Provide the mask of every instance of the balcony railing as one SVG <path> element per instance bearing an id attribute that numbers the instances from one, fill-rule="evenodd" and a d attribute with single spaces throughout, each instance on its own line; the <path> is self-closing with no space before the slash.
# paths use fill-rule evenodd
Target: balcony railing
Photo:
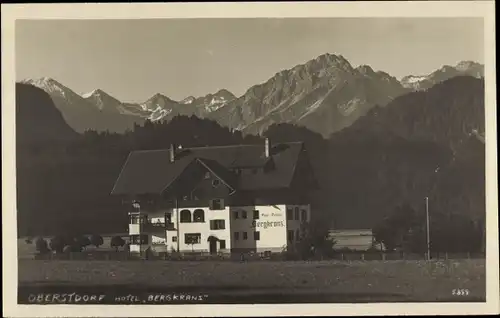
<path id="1" fill-rule="evenodd" d="M 142 224 L 142 230 L 148 232 L 159 232 L 167 230 L 171 230 L 175 229 L 175 227 L 173 223 L 146 223 Z"/>

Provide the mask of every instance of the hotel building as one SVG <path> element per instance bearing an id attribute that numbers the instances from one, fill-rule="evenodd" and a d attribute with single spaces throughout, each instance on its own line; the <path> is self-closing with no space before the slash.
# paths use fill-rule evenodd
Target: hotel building
<path id="1" fill-rule="evenodd" d="M 112 191 L 112 195 L 120 196 L 129 207 L 129 218 L 130 252 L 142 252 L 147 249 L 157 252 L 179 251 L 184 252 L 234 253 L 257 252 L 280 252 L 301 238 L 302 225 L 310 221 L 311 213 L 308 194 L 317 186 L 304 144 L 300 142 L 284 143 L 272 145 L 267 138 L 264 145 L 244 145 L 186 148 L 172 146 L 168 149 L 130 152 Z"/>

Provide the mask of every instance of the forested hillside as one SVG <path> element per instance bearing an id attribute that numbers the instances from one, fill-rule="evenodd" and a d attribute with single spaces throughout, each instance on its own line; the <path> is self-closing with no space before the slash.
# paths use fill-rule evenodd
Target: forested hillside
<path id="1" fill-rule="evenodd" d="M 483 221 L 485 216 L 484 161 L 484 145 L 471 131 L 484 132 L 484 103 L 483 80 L 467 77 L 457 77 L 437 85 L 425 91 L 407 94 L 396 99 L 385 107 L 372 110 L 350 127 L 331 135 L 328 139 L 306 128 L 287 124 L 272 124 L 264 134 L 274 143 L 289 141 L 305 141 L 320 187 L 313 195 L 314 216 L 339 228 L 372 228 L 401 204 L 408 203 L 420 213 L 424 212 L 424 196 L 429 196 L 432 211 L 445 215 L 459 214 Z M 248 143 L 264 145 L 263 137 L 243 134 L 208 120 L 195 117 L 177 116 L 168 122 L 148 122 L 122 134 L 89 131 L 68 140 L 57 138 L 60 134 L 73 135 L 59 118 L 51 126 L 52 131 L 42 143 L 19 143 L 17 160 L 19 235 L 52 235 L 67 231 L 110 233 L 127 231 L 127 215 L 120 203 L 109 194 L 127 156 L 131 150 L 167 148 L 171 143 L 180 144 L 184 147 Z M 29 125 L 19 125 L 18 135 L 28 140 L 40 133 Z M 24 115 L 31 104 L 18 97 L 18 108 Z M 25 90 L 19 89 L 18 94 L 26 94 Z M 46 101 L 47 108 L 56 108 Z"/>

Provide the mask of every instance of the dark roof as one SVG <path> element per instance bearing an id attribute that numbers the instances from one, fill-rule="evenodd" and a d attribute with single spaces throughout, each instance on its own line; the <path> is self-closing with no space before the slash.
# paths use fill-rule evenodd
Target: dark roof
<path id="1" fill-rule="evenodd" d="M 203 165 L 234 190 L 252 190 L 282 188 L 289 187 L 293 178 L 296 163 L 303 148 L 303 142 L 288 143 L 278 144 L 272 147 L 270 159 L 265 157 L 264 145 L 242 145 L 188 148 L 176 151 L 176 159 L 172 164 L 169 160 L 170 156 L 169 149 L 137 151 L 131 152 L 122 169 L 111 194 L 122 195 L 155 194 L 161 194 L 192 162 L 197 161 Z M 269 160 L 273 160 L 275 168 L 267 172 L 260 172 L 255 174 L 245 173 L 238 175 L 233 171 L 234 169 L 263 167 Z"/>
<path id="2" fill-rule="evenodd" d="M 234 190 L 237 188 L 237 175 L 233 172 L 227 169 L 217 162 L 213 160 L 202 158 L 197 158 L 197 160 L 226 184 L 226 185 Z"/>

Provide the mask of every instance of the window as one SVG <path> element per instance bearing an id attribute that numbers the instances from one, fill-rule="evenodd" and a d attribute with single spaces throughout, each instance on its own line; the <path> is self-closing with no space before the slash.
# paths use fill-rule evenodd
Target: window
<path id="1" fill-rule="evenodd" d="M 292 208 L 287 208 L 286 212 L 287 216 L 287 220 L 293 220 L 293 212 Z"/>
<path id="2" fill-rule="evenodd" d="M 234 239 L 237 240 L 239 240 L 239 232 L 234 232 L 233 236 L 234 234 Z"/>
<path id="3" fill-rule="evenodd" d="M 259 219 L 259 210 L 254 210 L 253 213 L 253 219 Z"/>
<path id="4" fill-rule="evenodd" d="M 243 232 L 243 240 L 247 240 L 248 239 L 248 235 L 247 232 Z"/>
<path id="5" fill-rule="evenodd" d="M 289 241 L 293 241 L 294 239 L 294 231 L 292 230 L 288 230 L 287 233 L 287 240 Z"/>
<path id="6" fill-rule="evenodd" d="M 212 180 L 212 186 L 214 187 L 218 187 L 220 183 L 220 180 L 216 179 Z"/>
<path id="7" fill-rule="evenodd" d="M 147 235 L 141 234 L 143 235 L 132 235 L 130 236 L 130 240 L 131 244 L 148 244 L 148 235 Z"/>
<path id="8" fill-rule="evenodd" d="M 213 230 L 220 230 L 225 229 L 225 220 L 211 220 L 210 223 L 210 229 Z"/>
<path id="9" fill-rule="evenodd" d="M 210 202 L 209 206 L 210 210 L 223 210 L 225 208 L 224 205 L 224 200 L 222 199 L 212 199 L 214 200 L 210 200 Z"/>
<path id="10" fill-rule="evenodd" d="M 177 236 L 172 236 L 172 242 L 177 242 Z"/>
<path id="11" fill-rule="evenodd" d="M 192 221 L 191 216 L 191 212 L 188 210 L 181 210 L 180 213 L 180 222 L 183 223 L 191 223 Z"/>
<path id="12" fill-rule="evenodd" d="M 260 240 L 260 233 L 259 231 L 255 231 L 254 234 L 254 240 L 256 241 Z"/>
<path id="13" fill-rule="evenodd" d="M 243 209 L 242 213 L 242 217 L 243 219 L 247 219 L 247 211 L 244 211 Z"/>
<path id="14" fill-rule="evenodd" d="M 238 211 L 233 211 L 233 217 L 234 219 L 238 219 L 239 217 Z"/>
<path id="15" fill-rule="evenodd" d="M 201 209 L 198 209 L 194 210 L 193 218 L 193 222 L 199 223 L 203 223 L 205 222 L 204 215 L 204 211 Z"/>
<path id="16" fill-rule="evenodd" d="M 296 240 L 300 240 L 300 231 L 298 228 L 295 233 L 295 238 Z"/>
<path id="17" fill-rule="evenodd" d="M 295 214 L 295 218 L 293 219 L 298 220 L 299 220 L 299 208 L 297 207 L 296 206 L 294 210 Z"/>
<path id="18" fill-rule="evenodd" d="M 137 214 L 135 215 L 131 215 L 130 218 L 130 224 L 143 224 L 147 223 L 147 215 L 141 215 Z"/>
<path id="19" fill-rule="evenodd" d="M 226 242 L 225 240 L 221 240 L 219 241 L 220 245 L 220 249 L 225 249 L 226 247 Z"/>
<path id="20" fill-rule="evenodd" d="M 137 215 L 130 215 L 129 225 L 130 224 L 139 224 L 139 216 Z"/>
<path id="21" fill-rule="evenodd" d="M 190 245 L 197 244 L 201 243 L 201 233 L 186 233 L 185 236 L 185 243 Z"/>
<path id="22" fill-rule="evenodd" d="M 302 209 L 301 212 L 301 217 L 302 221 L 307 221 L 307 211 L 304 209 Z"/>

